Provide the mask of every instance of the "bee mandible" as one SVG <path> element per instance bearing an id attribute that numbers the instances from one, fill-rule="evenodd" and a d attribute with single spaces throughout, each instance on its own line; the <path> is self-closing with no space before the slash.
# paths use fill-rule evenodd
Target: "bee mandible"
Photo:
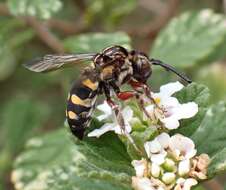
<path id="1" fill-rule="evenodd" d="M 144 95 L 154 103 L 155 103 L 151 95 L 151 90 L 147 83 L 148 80 L 152 73 L 151 65 L 158 65 L 169 71 L 173 72 L 189 84 L 191 80 L 183 74 L 179 72 L 173 67 L 158 60 L 149 57 L 143 53 L 135 50 L 130 51 L 121 46 L 116 45 L 116 46 L 107 47 L 100 53 L 79 54 L 57 55 L 47 55 L 39 59 L 36 59 L 24 65 L 28 69 L 35 72 L 48 72 L 54 70 L 60 69 L 65 66 L 72 66 L 79 62 L 89 61 L 93 62 L 93 66 L 85 68 L 79 79 L 74 84 L 69 94 L 66 113 L 68 123 L 73 134 L 80 139 L 82 139 L 91 120 L 91 118 L 96 102 L 97 96 L 103 94 L 105 95 L 107 102 L 114 112 L 124 134 L 132 141 L 131 137 L 126 133 L 125 129 L 124 120 L 121 114 L 120 107 L 113 101 L 111 93 L 113 91 L 117 98 L 121 100 L 126 100 L 130 98 L 135 97 L 144 113 L 149 116 L 144 107 L 144 101 L 141 95 Z M 129 84 L 133 90 L 121 92 L 120 87 L 124 84 Z"/>

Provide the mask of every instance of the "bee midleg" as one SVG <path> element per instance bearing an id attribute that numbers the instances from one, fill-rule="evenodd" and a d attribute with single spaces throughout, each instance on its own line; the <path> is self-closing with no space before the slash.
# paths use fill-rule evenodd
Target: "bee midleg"
<path id="1" fill-rule="evenodd" d="M 116 85 L 112 84 L 113 89 L 114 89 L 116 94 L 119 99 L 123 101 L 127 100 L 131 98 L 136 98 L 138 104 L 140 108 L 145 114 L 148 118 L 151 118 L 151 116 L 150 116 L 145 108 L 144 104 L 145 100 L 144 101 L 143 93 L 139 91 L 133 90 L 135 91 L 126 91 L 120 92 L 120 90 Z"/>
<path id="2" fill-rule="evenodd" d="M 80 81 L 73 86 L 71 90 L 68 98 L 68 102 L 66 114 L 68 122 L 69 125 L 72 133 L 80 139 L 82 139 L 84 135 L 85 131 L 91 120 L 91 116 L 93 112 L 95 106 L 97 94 L 98 94 L 98 82 L 84 77 L 84 79 Z"/>
<path id="3" fill-rule="evenodd" d="M 123 118 L 121 109 L 120 109 L 119 105 L 118 105 L 111 99 L 110 94 L 109 88 L 104 85 L 103 87 L 105 95 L 107 99 L 107 102 L 114 112 L 116 116 L 117 121 L 120 127 L 121 127 L 122 133 L 122 134 L 126 136 L 135 149 L 138 153 L 142 154 L 138 147 L 136 145 L 132 137 L 131 136 L 126 130 L 124 118 Z M 119 92 L 119 88 L 115 89 L 113 90 L 116 90 L 118 92 Z"/>
<path id="4" fill-rule="evenodd" d="M 136 100 L 138 104 L 138 105 L 140 108 L 145 114 L 148 118 L 152 118 L 151 117 L 145 108 L 145 101 L 143 96 L 140 92 L 132 91 L 124 91 L 119 93 L 118 92 L 117 96 L 119 99 L 124 101 L 129 99 L 132 98 L 136 98 Z"/>

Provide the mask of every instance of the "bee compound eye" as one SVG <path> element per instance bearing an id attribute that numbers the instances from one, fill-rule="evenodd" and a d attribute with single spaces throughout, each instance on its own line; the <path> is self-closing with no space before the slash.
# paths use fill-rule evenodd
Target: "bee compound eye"
<path id="1" fill-rule="evenodd" d="M 103 55 L 102 60 L 103 58 L 103 62 L 106 62 L 104 63 L 109 62 L 112 60 L 109 56 Z"/>

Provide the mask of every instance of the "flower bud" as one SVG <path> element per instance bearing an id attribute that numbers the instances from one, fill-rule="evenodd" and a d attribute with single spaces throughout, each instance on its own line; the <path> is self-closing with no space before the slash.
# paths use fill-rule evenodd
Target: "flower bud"
<path id="1" fill-rule="evenodd" d="M 135 117 L 133 117 L 130 121 L 129 123 L 131 124 L 133 131 L 138 131 L 146 129 L 145 128 L 143 124 L 142 123 L 139 118 Z"/>
<path id="2" fill-rule="evenodd" d="M 152 176 L 158 178 L 160 175 L 161 169 L 159 165 L 153 163 L 151 166 L 151 172 Z"/>
<path id="3" fill-rule="evenodd" d="M 162 177 L 162 181 L 166 184 L 168 184 L 166 185 L 170 184 L 174 182 L 176 178 L 175 174 L 171 172 L 166 172 L 168 173 L 164 173 Z"/>
<path id="4" fill-rule="evenodd" d="M 180 161 L 178 167 L 178 173 L 180 176 L 184 176 L 189 173 L 190 169 L 191 169 L 190 164 L 190 162 L 187 158 L 186 160 Z"/>
<path id="5" fill-rule="evenodd" d="M 166 158 L 164 163 L 163 166 L 166 171 L 168 171 L 172 172 L 176 170 L 176 166 L 175 162 L 171 159 L 170 158 Z"/>

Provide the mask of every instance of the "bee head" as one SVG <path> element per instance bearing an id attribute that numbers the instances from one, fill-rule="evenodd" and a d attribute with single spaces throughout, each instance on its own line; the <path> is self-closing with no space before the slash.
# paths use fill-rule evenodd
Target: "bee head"
<path id="1" fill-rule="evenodd" d="M 96 67 L 105 67 L 107 65 L 112 63 L 113 62 L 124 62 L 124 60 L 128 55 L 128 53 L 126 49 L 121 46 L 115 45 L 117 46 L 113 46 L 106 48 L 100 53 L 95 56 L 94 61 Z"/>
<path id="2" fill-rule="evenodd" d="M 133 78 L 142 83 L 146 83 L 146 82 L 150 76 L 152 72 L 151 67 L 151 63 L 148 57 L 143 53 L 133 50 L 129 53 L 129 58 L 132 63 L 133 71 Z"/>

